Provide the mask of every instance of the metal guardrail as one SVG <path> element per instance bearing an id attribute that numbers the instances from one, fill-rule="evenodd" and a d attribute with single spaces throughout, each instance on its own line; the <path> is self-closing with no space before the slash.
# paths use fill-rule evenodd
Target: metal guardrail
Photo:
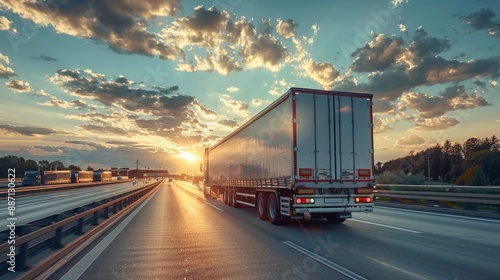
<path id="1" fill-rule="evenodd" d="M 89 238 L 88 236 L 100 229 L 96 227 L 84 234 L 84 224 L 85 220 L 91 219 L 93 226 L 99 225 L 104 226 L 108 222 L 119 217 L 123 210 L 129 209 L 128 206 L 141 201 L 146 198 L 145 196 L 152 191 L 163 182 L 159 181 L 152 184 L 127 195 L 118 198 L 83 212 L 53 223 L 47 226 L 32 232 L 27 233 L 21 232 L 18 233 L 14 232 L 15 236 L 15 263 L 16 271 L 28 271 L 21 277 L 28 279 L 26 275 L 36 275 L 57 261 L 70 251 L 74 249 Z M 41 262 L 37 264 L 31 269 L 28 263 L 30 254 L 30 243 L 36 241 L 37 242 L 41 239 L 49 239 L 52 248 L 63 248 Z M 63 226 L 65 231 L 72 231 L 77 235 L 81 236 L 67 245 L 63 245 Z M 0 252 L 8 256 L 12 249 L 11 244 L 6 242 L 0 245 Z M 100 218 L 105 220 L 102 224 L 98 223 Z"/>
<path id="2" fill-rule="evenodd" d="M 483 189 L 487 192 L 493 190 L 500 192 L 500 187 L 496 186 L 460 186 L 438 185 L 401 185 L 377 184 L 377 187 L 382 189 L 375 189 L 373 194 L 377 197 L 382 197 L 408 199 L 425 200 L 438 201 L 457 202 L 477 204 L 500 205 L 500 194 L 491 194 L 468 192 L 469 191 L 476 191 Z M 430 191 L 433 189 L 443 189 L 443 191 Z M 402 189 L 412 189 L 410 190 L 400 190 Z M 420 190 L 414 190 L 416 189 L 422 189 Z"/>

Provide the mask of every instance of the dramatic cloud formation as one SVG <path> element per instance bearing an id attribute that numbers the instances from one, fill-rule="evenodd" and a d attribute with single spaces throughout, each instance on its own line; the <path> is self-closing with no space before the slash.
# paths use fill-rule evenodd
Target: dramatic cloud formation
<path id="1" fill-rule="evenodd" d="M 67 1 L 63 3 L 55 2 L 43 2 L 24 0 L 5 0 L 0 4 L 23 17 L 31 20 L 36 24 L 42 26 L 52 25 L 57 32 L 69 35 L 100 40 L 106 42 L 114 50 L 151 56 L 157 56 L 164 59 L 173 59 L 183 53 L 178 48 L 166 44 L 159 41 L 157 36 L 146 31 L 148 21 L 162 16 L 174 16 L 178 8 L 181 0 L 154 1 L 153 0 L 137 2 L 126 0 L 112 0 Z"/>
<path id="2" fill-rule="evenodd" d="M 211 7 L 207 8 L 199 6 L 194 9 L 194 15 L 178 18 L 162 30 L 162 38 L 166 41 L 174 43 L 181 49 L 192 47 L 206 49 L 206 58 L 194 53 L 194 61 L 187 60 L 179 63 L 177 70 L 186 71 L 215 71 L 226 76 L 233 71 L 240 71 L 244 68 L 263 68 L 273 71 L 278 71 L 288 59 L 290 55 L 283 42 L 277 36 L 273 36 L 270 32 L 271 28 L 270 22 L 264 21 L 262 25 L 266 26 L 259 35 L 253 22 L 243 17 L 236 19 L 226 11 Z M 285 24 L 278 24 L 283 33 L 283 38 L 288 38 L 293 32 L 293 26 L 286 27 Z"/>
<path id="3" fill-rule="evenodd" d="M 401 99 L 409 108 L 417 110 L 422 118 L 430 118 L 439 117 L 443 115 L 447 112 L 462 109 L 469 109 L 491 105 L 482 97 L 474 93 L 468 95 L 463 86 L 456 85 L 446 88 L 445 91 L 436 96 L 432 96 L 422 93 L 407 93 L 403 95 Z"/>
<path id="4" fill-rule="evenodd" d="M 368 82 L 359 84 L 357 88 L 362 91 L 375 93 L 377 97 L 386 100 L 396 100 L 405 92 L 415 87 L 423 85 L 430 85 L 462 81 L 474 77 L 480 77 L 498 73 L 500 66 L 500 57 L 494 57 L 487 59 L 471 60 L 466 62 L 455 60 L 447 60 L 437 55 L 449 49 L 451 45 L 448 38 L 441 39 L 428 37 L 426 32 L 421 28 L 415 32 L 411 42 L 407 44 L 400 38 L 389 38 L 384 35 L 378 35 L 364 47 L 357 50 L 352 54 L 354 61 L 351 69 L 356 72 L 368 72 L 375 71 L 368 76 Z"/>

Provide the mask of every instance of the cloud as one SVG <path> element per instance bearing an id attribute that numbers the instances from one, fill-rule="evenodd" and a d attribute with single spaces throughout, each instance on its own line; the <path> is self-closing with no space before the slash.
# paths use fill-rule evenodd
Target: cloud
<path id="1" fill-rule="evenodd" d="M 393 37 L 387 37 L 383 34 L 379 34 L 369 43 L 362 48 L 357 49 L 351 56 L 356 58 L 355 59 L 351 67 L 352 71 L 359 72 L 384 71 L 395 64 L 398 57 L 404 52 L 404 42 L 401 38 Z"/>
<path id="2" fill-rule="evenodd" d="M 469 109 L 491 105 L 482 97 L 474 93 L 468 94 L 463 86 L 455 85 L 447 88 L 442 92 L 436 96 L 432 96 L 424 93 L 406 93 L 401 97 L 401 101 L 405 102 L 407 107 L 418 111 L 422 118 L 433 118 L 443 116 L 446 112 L 463 109 Z"/>
<path id="3" fill-rule="evenodd" d="M 297 33 L 296 28 L 297 30 L 298 24 L 292 19 L 289 19 L 285 20 L 278 20 L 278 25 L 277 23 L 276 29 L 277 33 L 285 38 L 289 38 L 296 37 Z"/>
<path id="4" fill-rule="evenodd" d="M 293 87 L 293 84 L 288 82 L 283 78 L 283 79 L 273 81 L 273 84 L 268 92 L 272 95 L 279 96 L 283 95 L 289 88 Z"/>
<path id="5" fill-rule="evenodd" d="M 198 104 L 195 98 L 191 96 L 177 94 L 178 86 L 173 86 L 168 88 L 160 87 L 151 87 L 149 88 L 137 86 L 132 82 L 122 76 L 116 79 L 107 79 L 105 75 L 94 72 L 90 70 L 83 70 L 77 69 L 71 70 L 63 69 L 57 71 L 55 75 L 50 78 L 53 83 L 60 86 L 73 95 L 98 101 L 106 106 L 116 106 L 131 112 L 139 113 L 147 115 L 160 116 L 175 116 L 181 119 L 192 118 L 192 113 L 191 106 Z"/>
<path id="6" fill-rule="evenodd" d="M 500 21 L 494 19 L 496 15 L 490 8 L 485 8 L 470 14 L 465 17 L 460 18 L 468 24 L 468 25 L 477 30 L 487 30 L 490 36 L 500 36 Z"/>
<path id="7" fill-rule="evenodd" d="M 422 137 L 415 135 L 409 135 L 409 136 L 401 138 L 396 141 L 397 145 L 401 145 L 405 146 L 410 145 L 420 145 L 425 143 L 425 141 Z"/>
<path id="8" fill-rule="evenodd" d="M 176 47 L 161 42 L 157 35 L 146 30 L 149 21 L 159 17 L 174 16 L 180 5 L 180 0 L 153 1 L 153 0 L 137 2 L 127 0 L 107 1 L 96 0 L 82 1 L 67 1 L 63 3 L 41 2 L 26 0 L 10 0 L 2 2 L 2 5 L 23 18 L 28 19 L 40 26 L 53 26 L 56 32 L 78 37 L 89 38 L 105 42 L 109 45 L 111 49 L 120 52 L 135 53 L 150 56 L 157 56 L 163 59 L 173 59 L 183 53 Z"/>
<path id="9" fill-rule="evenodd" d="M 393 129 L 393 128 L 388 120 L 379 118 L 380 117 L 375 117 L 373 118 L 374 124 L 373 129 L 373 133 L 383 133 L 387 131 L 388 130 Z"/>
<path id="10" fill-rule="evenodd" d="M 82 100 L 77 100 L 69 101 L 61 100 L 54 98 L 50 100 L 43 103 L 40 103 L 40 105 L 53 107 L 64 108 L 62 109 L 74 108 L 78 110 L 82 110 L 88 108 L 88 106 L 86 102 Z"/>
<path id="11" fill-rule="evenodd" d="M 35 60 L 52 61 L 56 61 L 58 60 L 54 58 L 49 56 L 44 55 L 41 55 L 37 56 L 31 56 L 31 59 Z"/>
<path id="12" fill-rule="evenodd" d="M 253 21 L 242 17 L 238 19 L 226 11 L 212 7 L 206 8 L 198 5 L 194 10 L 194 15 L 178 18 L 162 29 L 161 36 L 163 40 L 171 42 L 181 49 L 187 49 L 194 54 L 194 59 L 179 62 L 177 70 L 184 71 L 215 71 L 226 76 L 233 71 L 240 71 L 244 68 L 263 68 L 277 72 L 290 57 L 289 53 L 283 42 L 278 37 L 271 34 L 272 27 L 269 20 L 262 20 L 262 32 L 258 33 Z M 198 49 L 205 49 L 206 57 L 202 57 L 194 51 Z M 286 28 L 284 23 L 279 24 L 284 33 Z M 288 25 L 292 23 L 287 21 Z"/>
<path id="13" fill-rule="evenodd" d="M 251 104 L 252 106 L 257 107 L 261 106 L 263 103 L 264 102 L 260 99 L 252 99 Z"/>
<path id="14" fill-rule="evenodd" d="M 7 132 L 28 136 L 44 135 L 57 134 L 69 134 L 69 133 L 49 128 L 36 127 L 22 126 L 16 126 L 8 124 L 0 124 L 0 129 L 6 130 Z"/>
<path id="15" fill-rule="evenodd" d="M 414 128 L 411 129 L 411 131 L 424 131 L 441 130 L 449 128 L 454 126 L 460 123 L 458 120 L 452 117 L 446 116 L 439 116 L 441 117 L 431 118 L 424 118 L 416 120 L 416 124 Z"/>
<path id="16" fill-rule="evenodd" d="M 449 49 L 451 45 L 448 38 L 441 39 L 428 37 L 426 32 L 421 27 L 415 33 L 411 42 L 403 46 L 403 39 L 388 38 L 378 35 L 366 46 L 357 50 L 352 54 L 355 58 L 352 69 L 358 72 L 378 71 L 368 74 L 368 81 L 357 85 L 356 89 L 360 91 L 375 93 L 377 98 L 393 101 L 398 99 L 405 92 L 415 87 L 461 81 L 475 77 L 480 77 L 497 74 L 500 68 L 500 56 L 483 59 L 465 61 L 447 60 L 438 55 L 442 52 Z M 382 54 L 386 54 L 383 60 L 377 57 Z"/>
<path id="17" fill-rule="evenodd" d="M 26 82 L 19 80 L 12 80 L 4 83 L 8 85 L 6 86 L 17 92 L 29 92 L 33 90 L 33 89 L 28 82 Z"/>
<path id="18" fill-rule="evenodd" d="M 7 56 L 0 53 L 0 78 L 7 79 L 11 77 L 17 76 L 13 70 L 13 69 L 8 66 L 10 63 L 9 59 Z"/>
<path id="19" fill-rule="evenodd" d="M 329 88 L 333 85 L 339 74 L 338 70 L 334 66 L 334 65 L 328 62 L 321 62 L 307 61 L 300 66 L 305 72 L 305 74 L 317 82 L 324 88 Z"/>
<path id="20" fill-rule="evenodd" d="M 235 92 L 239 91 L 240 89 L 236 87 L 232 86 L 225 89 L 227 90 L 227 91 L 232 93 Z"/>
<path id="21" fill-rule="evenodd" d="M 12 28 L 13 24 L 14 23 L 5 17 L 4 16 L 0 16 L 0 30 L 10 30 Z"/>
<path id="22" fill-rule="evenodd" d="M 234 71 L 241 71 L 242 69 L 238 61 L 234 58 L 234 54 L 231 54 L 227 51 L 216 47 L 215 51 L 207 51 L 207 56 L 204 58 L 198 55 L 195 55 L 196 64 L 189 62 L 180 63 L 176 69 L 180 71 L 193 72 L 198 71 L 213 72 L 215 71 L 220 74 L 224 75 L 228 75 Z"/>
<path id="23" fill-rule="evenodd" d="M 249 105 L 248 103 L 239 100 L 235 100 L 229 99 L 229 96 L 225 95 L 220 96 L 220 100 L 226 107 L 230 112 L 232 112 L 246 120 L 250 118 Z"/>

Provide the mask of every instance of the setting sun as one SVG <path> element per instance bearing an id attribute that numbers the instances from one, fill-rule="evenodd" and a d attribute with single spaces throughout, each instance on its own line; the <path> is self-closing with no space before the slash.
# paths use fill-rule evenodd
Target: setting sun
<path id="1" fill-rule="evenodd" d="M 193 162 L 197 160 L 197 156 L 192 154 L 188 152 L 183 152 L 180 154 L 180 158 L 182 158 L 188 161 Z"/>

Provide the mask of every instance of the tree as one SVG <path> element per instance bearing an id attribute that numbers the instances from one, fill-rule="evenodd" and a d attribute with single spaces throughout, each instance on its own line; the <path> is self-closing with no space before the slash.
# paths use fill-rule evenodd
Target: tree
<path id="1" fill-rule="evenodd" d="M 82 169 L 78 166 L 72 165 L 69 165 L 68 168 L 70 170 L 79 171 Z"/>
<path id="2" fill-rule="evenodd" d="M 52 162 L 49 164 L 50 170 L 64 170 L 66 169 L 64 165 L 61 161 L 57 160 L 57 161 Z"/>
<path id="3" fill-rule="evenodd" d="M 40 165 L 40 170 L 48 170 L 50 169 L 50 165 L 49 161 L 45 160 L 42 160 L 38 162 L 39 167 Z"/>
<path id="4" fill-rule="evenodd" d="M 488 182 L 488 178 L 485 175 L 481 166 L 477 166 L 474 171 L 474 172 L 470 181 L 470 185 L 475 186 L 485 186 L 489 184 Z"/>

